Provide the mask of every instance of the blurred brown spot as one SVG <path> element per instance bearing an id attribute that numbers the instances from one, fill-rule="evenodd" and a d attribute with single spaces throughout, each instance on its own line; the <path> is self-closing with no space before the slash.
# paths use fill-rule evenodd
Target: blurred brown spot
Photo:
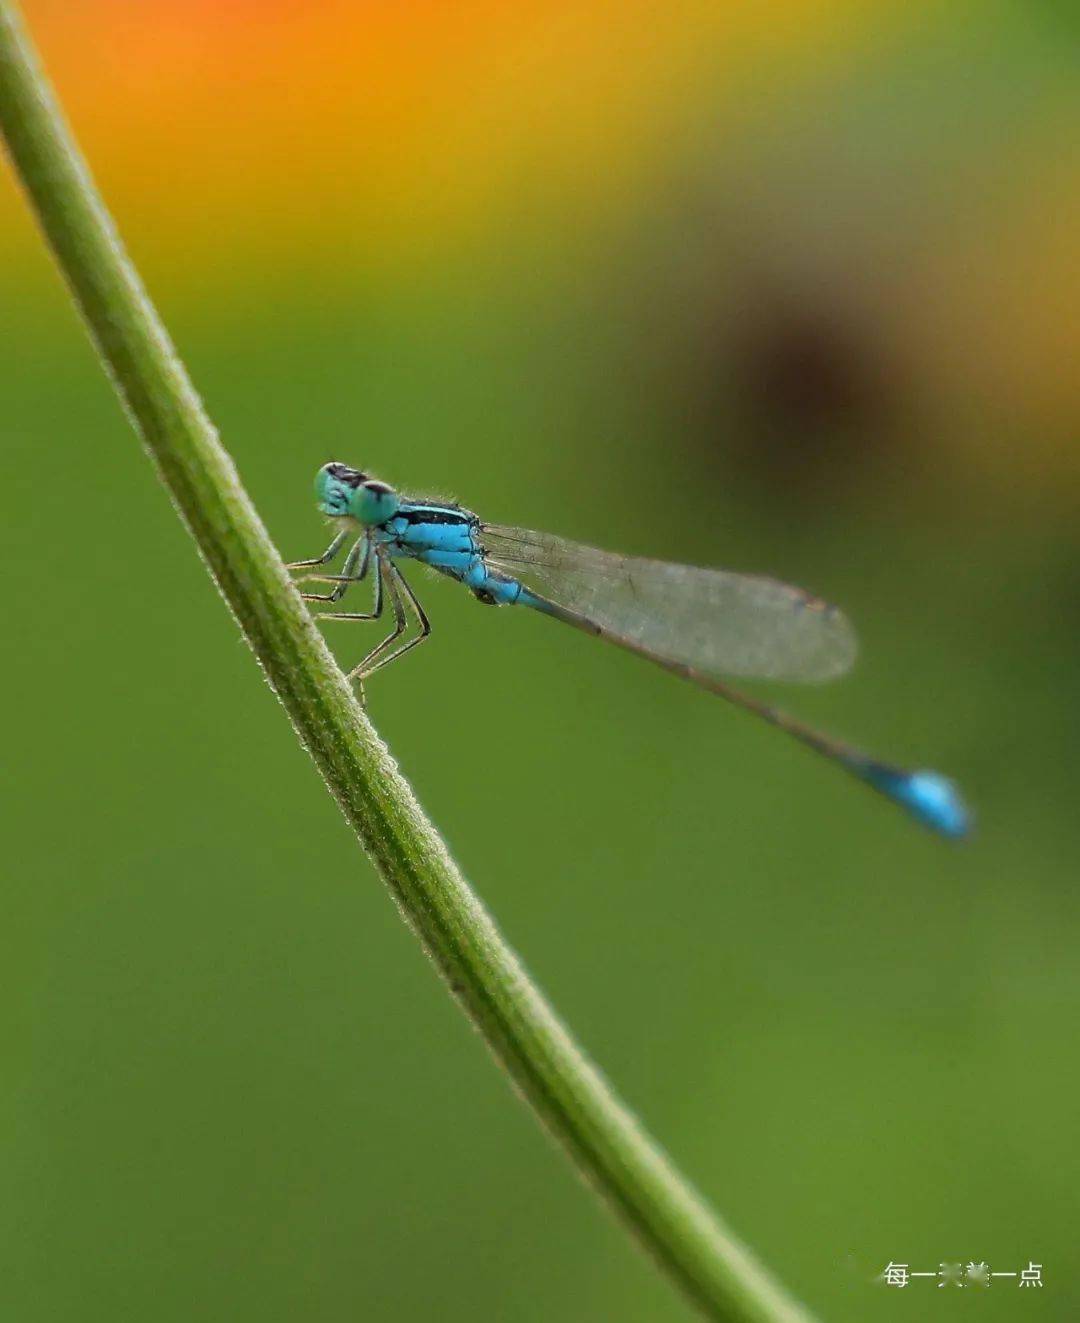
<path id="1" fill-rule="evenodd" d="M 766 419 L 779 425 L 800 429 L 857 422 L 875 414 L 882 399 L 879 384 L 862 347 L 840 329 L 821 320 L 789 318 L 756 329 L 735 349 L 738 381 L 748 405 Z"/>
<path id="2" fill-rule="evenodd" d="M 782 468 L 787 477 L 842 477 L 842 470 L 857 468 L 882 442 L 894 412 L 894 396 L 882 351 L 866 328 L 847 323 L 827 310 L 776 307 L 764 316 L 758 314 L 733 330 L 730 348 L 731 385 L 735 410 L 742 425 L 734 446 L 736 457 L 756 468 Z"/>

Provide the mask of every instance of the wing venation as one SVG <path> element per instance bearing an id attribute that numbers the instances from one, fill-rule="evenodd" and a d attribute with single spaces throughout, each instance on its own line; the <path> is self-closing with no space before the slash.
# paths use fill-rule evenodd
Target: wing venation
<path id="1" fill-rule="evenodd" d="M 858 649 L 854 632 L 841 610 L 802 590 L 770 578 L 610 553 L 549 534 L 496 525 L 485 525 L 481 534 L 488 563 L 565 608 L 590 619 L 610 633 L 670 661 L 684 663 L 711 675 L 796 681 L 821 681 L 839 676 L 851 667 Z"/>

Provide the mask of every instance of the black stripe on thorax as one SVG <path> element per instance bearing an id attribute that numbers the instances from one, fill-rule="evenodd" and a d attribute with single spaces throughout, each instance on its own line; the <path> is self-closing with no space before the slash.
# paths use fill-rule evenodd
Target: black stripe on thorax
<path id="1" fill-rule="evenodd" d="M 478 521 L 475 515 L 456 506 L 413 504 L 406 508 L 400 508 L 397 513 L 397 517 L 402 519 L 410 526 L 418 524 L 439 524 L 446 525 L 457 524 L 465 526 L 475 525 Z"/>

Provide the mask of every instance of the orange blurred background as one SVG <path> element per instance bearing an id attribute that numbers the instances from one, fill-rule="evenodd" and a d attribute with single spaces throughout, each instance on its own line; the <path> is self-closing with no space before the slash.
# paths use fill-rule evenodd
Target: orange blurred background
<path id="1" fill-rule="evenodd" d="M 1007 482 L 1076 474 L 1077 364 L 1080 359 L 1080 177 L 1075 152 L 1076 80 L 1049 14 L 1005 22 L 1008 6 L 874 3 L 489 3 L 243 3 L 32 0 L 26 10 L 95 170 L 136 251 L 164 294 L 214 308 L 232 286 L 315 282 L 322 300 L 349 300 L 364 285 L 425 280 L 438 268 L 514 248 L 588 243 L 617 246 L 638 228 L 655 224 L 655 197 L 671 186 L 715 209 L 718 241 L 791 283 L 790 299 L 813 299 L 821 283 L 833 285 L 851 336 L 875 338 L 914 400 L 939 405 L 937 444 L 961 448 L 963 464 L 991 469 Z M 33 240 L 7 206 L 0 213 L 8 253 Z M 706 269 L 725 255 L 702 252 Z"/>

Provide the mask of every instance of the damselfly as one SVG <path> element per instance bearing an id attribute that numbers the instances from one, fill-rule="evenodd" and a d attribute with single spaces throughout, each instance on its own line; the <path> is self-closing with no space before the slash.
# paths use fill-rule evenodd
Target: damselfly
<path id="1" fill-rule="evenodd" d="M 297 580 L 333 585 L 328 593 L 304 593 L 305 600 L 337 604 L 351 586 L 371 577 L 374 599 L 370 612 L 321 612 L 319 620 L 379 620 L 388 600 L 395 627 L 348 675 L 359 683 L 429 637 L 428 618 L 400 569 L 401 560 L 419 561 L 465 585 L 484 604 L 526 606 L 638 654 L 778 727 L 909 811 L 922 824 L 952 838 L 966 834 L 969 816 L 953 783 L 932 770 L 908 771 L 872 758 L 801 723 L 785 713 L 730 686 L 729 677 L 820 682 L 848 671 L 857 652 L 854 631 L 840 610 L 796 588 L 768 578 L 609 553 L 545 533 L 487 523 L 455 504 L 403 497 L 386 484 L 342 463 L 329 463 L 318 471 L 315 486 L 318 508 L 338 525 L 333 541 L 321 556 L 291 564 L 290 569 L 306 571 Z M 340 575 L 322 572 L 349 544 Z M 407 638 L 410 612 L 419 629 Z"/>

